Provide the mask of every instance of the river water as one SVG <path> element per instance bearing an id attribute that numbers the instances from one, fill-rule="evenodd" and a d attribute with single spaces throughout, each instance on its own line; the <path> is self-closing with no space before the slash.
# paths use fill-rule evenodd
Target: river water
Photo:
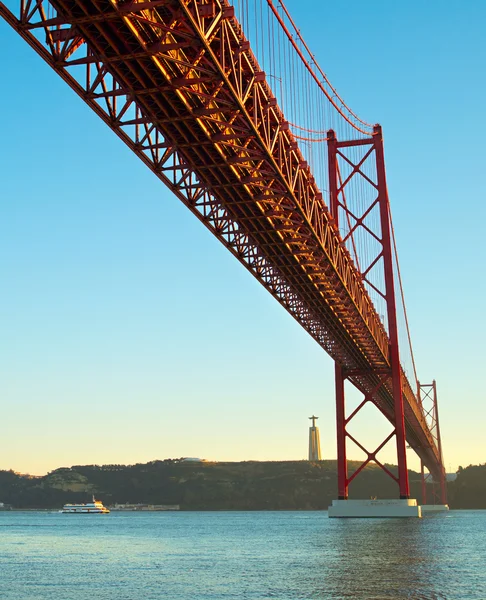
<path id="1" fill-rule="evenodd" d="M 416 519 L 328 519 L 326 512 L 188 512 L 166 513 L 112 513 L 108 515 L 71 515 L 43 512 L 0 512 L 0 600 L 183 600 L 264 599 L 293 600 L 342 599 L 373 600 L 398 599 L 427 600 L 486 599 L 486 511 L 452 511 L 445 515 Z"/>

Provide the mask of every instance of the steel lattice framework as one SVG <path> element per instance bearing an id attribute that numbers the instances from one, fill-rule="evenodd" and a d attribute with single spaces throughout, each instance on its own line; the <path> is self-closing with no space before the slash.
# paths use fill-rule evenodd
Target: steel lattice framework
<path id="1" fill-rule="evenodd" d="M 432 435 L 435 443 L 439 451 L 440 461 L 443 466 L 444 462 L 442 451 L 442 446 L 439 422 L 438 407 L 437 388 L 435 380 L 430 384 L 423 384 L 418 381 L 418 395 Z M 427 489 L 427 483 L 431 488 L 432 504 L 447 504 L 447 487 L 445 470 L 443 467 L 437 474 L 437 471 L 426 473 L 424 461 L 422 459 L 421 464 L 422 492 L 422 504 L 428 504 Z"/>
<path id="2" fill-rule="evenodd" d="M 425 413 L 400 366 L 397 340 L 387 333 L 367 290 L 366 272 L 362 275 L 338 229 L 337 207 L 347 182 L 339 188 L 336 167 L 347 145 L 369 146 L 377 161 L 377 199 L 385 213 L 388 209 L 381 129 L 376 128 L 372 136 L 353 142 L 338 141 L 330 135 L 331 213 L 329 210 L 260 66 L 228 0 L 20 0 L 18 18 L 0 2 L 0 14 L 158 177 L 180 199 L 336 361 L 339 382 L 347 378 L 365 394 L 365 402 L 371 400 L 395 427 L 400 468 L 400 494 L 409 495 L 404 452 L 405 437 L 433 475 L 443 472 L 440 450 L 425 419 Z M 389 249 L 386 217 L 382 232 L 383 257 Z M 353 175 L 363 172 L 360 164 L 353 164 Z M 375 460 L 378 449 L 365 461 Z"/>

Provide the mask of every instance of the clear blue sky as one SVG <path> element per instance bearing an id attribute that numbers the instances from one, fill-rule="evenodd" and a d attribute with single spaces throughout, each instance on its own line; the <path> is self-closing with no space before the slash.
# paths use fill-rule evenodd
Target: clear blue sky
<path id="1" fill-rule="evenodd" d="M 196 456 L 218 460 L 304 459 L 307 451 L 308 416 L 318 414 L 323 458 L 335 458 L 333 362 L 281 307 L 2 20 L 0 24 L 1 115 L 0 158 L 0 266 L 1 292 L 0 393 L 3 414 L 0 426 L 0 467 L 38 474 L 73 464 L 133 463 L 169 457 Z M 367 122 L 380 122 L 384 128 L 388 181 L 419 378 L 425 382 L 437 379 L 446 468 L 486 461 L 486 401 L 483 380 L 485 338 L 484 225 L 486 215 L 483 176 L 486 96 L 484 31 L 486 4 L 481 0 L 466 3 L 412 0 L 404 2 L 350 0 L 346 3 L 287 0 L 287 5 L 318 61 L 347 103 Z M 365 417 L 360 437 L 371 442 L 387 427 Z M 419 463 L 409 454 L 411 468 Z M 395 461 L 391 452 L 382 459 Z"/>

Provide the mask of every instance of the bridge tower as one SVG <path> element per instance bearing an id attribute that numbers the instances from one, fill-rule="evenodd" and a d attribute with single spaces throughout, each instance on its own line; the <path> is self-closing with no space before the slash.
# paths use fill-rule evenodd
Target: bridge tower
<path id="1" fill-rule="evenodd" d="M 329 509 L 329 516 L 422 516 L 416 500 L 410 498 L 410 492 L 407 465 L 404 404 L 404 381 L 400 359 L 391 232 L 391 221 L 386 180 L 382 129 L 380 125 L 375 125 L 371 137 L 347 141 L 338 140 L 333 130 L 328 130 L 328 154 L 330 210 L 337 226 L 347 225 L 347 233 L 344 237 L 344 243 L 353 247 L 358 234 L 372 236 L 376 242 L 374 252 L 367 265 L 359 267 L 364 284 L 379 293 L 386 305 L 386 319 L 388 338 L 388 369 L 347 369 L 336 360 L 335 365 L 336 412 L 337 424 L 338 498 Z M 393 430 L 387 438 L 373 450 L 368 449 L 349 433 L 347 425 L 369 401 L 387 417 L 380 398 L 383 388 L 390 390 L 393 398 L 393 415 L 392 419 Z M 399 486 L 399 498 L 392 504 L 381 505 L 379 501 L 348 500 L 348 488 L 353 479 L 371 462 L 377 463 Z M 346 452 L 348 438 L 366 454 L 366 459 L 356 471 L 348 476 Z M 377 453 L 395 437 L 398 474 L 393 474 L 377 457 Z M 345 393 L 345 381 L 351 382 L 364 396 L 363 402 L 350 414 L 346 416 Z M 353 185 L 356 181 L 369 187 L 366 205 L 360 208 L 361 214 L 352 206 Z M 370 231 L 366 218 L 374 209 L 378 214 L 379 225 L 375 231 Z M 378 289 L 375 278 L 371 275 L 379 268 L 384 284 L 382 289 Z"/>
<path id="2" fill-rule="evenodd" d="M 431 384 L 423 384 L 418 381 L 418 397 L 429 424 L 429 428 L 439 451 L 441 466 L 439 473 L 432 474 L 430 471 L 426 471 L 426 467 L 423 460 L 421 461 L 422 503 L 422 509 L 428 512 L 436 512 L 444 510 L 448 510 L 447 497 L 447 487 L 446 474 L 444 464 L 438 412 L 436 380 L 433 380 Z"/>
<path id="3" fill-rule="evenodd" d="M 314 422 L 319 418 L 314 415 L 308 418 L 312 420 L 312 424 L 309 428 L 309 461 L 317 461 L 321 460 L 320 439 L 319 433 L 319 429 Z"/>

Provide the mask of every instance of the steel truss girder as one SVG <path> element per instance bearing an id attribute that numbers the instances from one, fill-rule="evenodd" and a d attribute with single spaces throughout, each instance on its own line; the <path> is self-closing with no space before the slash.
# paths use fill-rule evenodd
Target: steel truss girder
<path id="1" fill-rule="evenodd" d="M 340 238 L 304 159 L 227 2 L 212 1 L 213 11 L 192 0 L 134 3 L 58 0 L 22 1 L 19 20 L 0 3 L 0 13 L 17 31 L 220 240 L 332 356 L 348 367 L 365 367 L 371 363 L 385 366 L 388 359 L 387 337 L 351 259 Z M 55 20 L 47 19 L 49 5 L 55 9 Z M 35 36 L 41 30 L 46 35 L 43 43 Z M 193 118 L 193 128 L 185 127 L 191 114 Z M 163 100 L 170 93 L 171 104 Z"/>

